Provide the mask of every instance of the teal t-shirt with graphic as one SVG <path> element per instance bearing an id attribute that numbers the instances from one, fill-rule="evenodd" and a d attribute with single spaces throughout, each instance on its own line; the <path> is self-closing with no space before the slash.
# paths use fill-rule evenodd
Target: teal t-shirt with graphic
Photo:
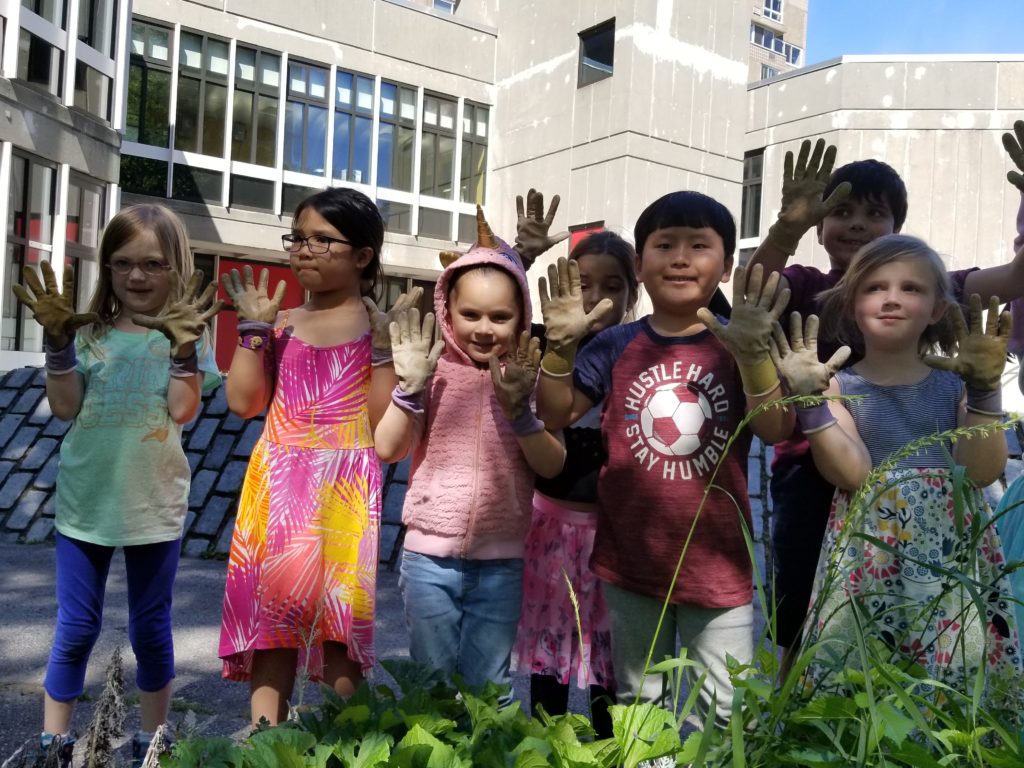
<path id="1" fill-rule="evenodd" d="M 170 343 L 160 332 L 133 333 L 110 329 L 98 342 L 102 355 L 79 342 L 77 371 L 85 377 L 82 406 L 62 444 L 56 488 L 55 526 L 60 533 L 72 538 L 104 546 L 127 546 L 163 542 L 180 538 L 186 513 L 191 474 L 181 443 L 181 426 L 172 421 L 167 407 Z M 205 392 L 214 389 L 221 381 L 210 345 L 199 343 L 199 364 Z"/>

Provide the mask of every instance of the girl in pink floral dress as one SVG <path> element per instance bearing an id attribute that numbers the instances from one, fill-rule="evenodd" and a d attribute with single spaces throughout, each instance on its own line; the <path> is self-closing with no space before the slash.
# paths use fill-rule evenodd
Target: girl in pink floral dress
<path id="1" fill-rule="evenodd" d="M 375 455 L 372 431 L 396 383 L 385 328 L 388 321 L 362 293 L 378 279 L 384 225 L 376 206 L 365 195 L 350 189 L 326 189 L 304 200 L 295 212 L 291 233 L 282 237 L 293 271 L 310 297 L 304 306 L 278 313 L 284 285 L 268 298 L 266 271 L 257 287 L 247 266 L 244 283 L 236 271 L 222 281 L 239 314 L 239 345 L 231 365 L 227 395 L 232 412 L 250 419 L 269 405 L 263 434 L 254 449 L 241 494 L 229 560 L 220 643 L 225 678 L 250 681 L 252 723 L 264 718 L 273 725 L 285 719 L 297 669 L 332 686 L 341 695 L 350 695 L 374 662 L 373 634 L 382 466 Z"/>
<path id="2" fill-rule="evenodd" d="M 796 326 L 792 351 L 777 327 L 779 369 L 793 394 L 817 394 L 833 374 L 825 394 L 860 397 L 797 410 L 817 467 L 837 488 L 819 564 L 805 647 L 819 643 L 816 659 L 807 670 L 807 684 L 825 691 L 835 685 L 834 671 L 864 665 L 855 638 L 861 633 L 878 639 L 894 664 L 920 664 L 927 676 L 971 697 L 978 680 L 984 702 L 1017 710 L 1021 676 L 1020 646 L 1000 541 L 979 489 L 999 478 L 1007 457 L 1006 441 L 1000 429 L 957 441 L 927 439 L 955 428 L 996 424 L 1002 419 L 1000 378 L 1005 362 L 1010 316 L 999 317 L 994 299 L 984 328 L 979 297 L 971 297 L 969 331 L 951 297 L 945 265 L 933 250 L 917 238 L 889 234 L 861 248 L 838 286 L 822 295 L 823 317 L 830 330 L 864 356 L 855 365 L 835 373 L 842 356 L 838 354 L 826 366 L 817 362 L 813 324 L 809 320 L 807 345 Z M 926 355 L 937 345 L 954 357 Z M 955 472 L 964 472 L 959 486 L 953 482 Z M 906 446 L 919 441 L 920 449 L 912 452 Z"/>
<path id="3" fill-rule="evenodd" d="M 520 672 L 530 671 L 531 703 L 535 713 L 540 704 L 548 714 L 566 713 L 570 681 L 590 691 L 592 721 L 600 738 L 612 736 L 608 706 L 614 699 L 614 682 L 607 611 L 599 581 L 589 568 L 596 524 L 596 479 L 604 460 L 600 423 L 602 410 L 600 404 L 565 431 L 566 457 L 563 472 L 553 479 L 537 478 L 533 503 L 533 519 L 525 544 L 522 611 L 515 650 Z M 600 329 L 620 322 L 636 301 L 638 293 L 634 248 L 613 232 L 594 233 L 578 243 L 569 256 L 579 265 L 585 310 L 589 312 L 605 297 L 613 302 L 614 309 Z M 576 611 L 569 597 L 570 583 L 579 608 L 579 627 Z"/>

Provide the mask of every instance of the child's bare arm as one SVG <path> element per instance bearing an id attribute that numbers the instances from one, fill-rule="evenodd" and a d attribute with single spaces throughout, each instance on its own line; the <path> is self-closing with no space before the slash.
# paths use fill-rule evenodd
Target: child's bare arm
<path id="1" fill-rule="evenodd" d="M 239 344 L 234 353 L 225 385 L 227 401 L 232 412 L 245 419 L 255 417 L 267 407 L 274 390 L 274 375 L 270 366 L 265 364 L 266 349 L 285 291 L 284 281 L 279 281 L 273 297 L 268 296 L 269 271 L 262 269 L 258 286 L 254 283 L 252 267 L 244 267 L 244 280 L 236 269 L 222 275 L 221 284 L 233 304 L 238 316 Z"/>
<path id="2" fill-rule="evenodd" d="M 823 477 L 838 488 L 850 491 L 857 489 L 867 478 L 872 468 L 870 455 L 859 434 L 848 410 L 840 402 L 828 401 L 819 407 L 827 410 L 820 411 L 820 421 L 811 422 L 812 417 L 801 417 L 801 424 L 810 446 L 815 465 Z M 824 395 L 834 396 L 841 394 L 834 378 Z"/>
<path id="3" fill-rule="evenodd" d="M 1006 360 L 1007 345 L 1012 328 L 1010 312 L 999 313 L 998 300 L 990 297 L 987 321 L 983 323 L 980 297 L 975 294 L 969 298 L 969 327 L 965 321 L 957 304 L 949 307 L 957 337 L 957 354 L 951 358 L 929 355 L 924 358 L 925 363 L 935 368 L 956 372 L 966 384 L 966 396 L 961 406 L 958 423 L 965 426 L 999 423 L 1003 419 L 1001 396 L 1001 379 Z M 968 476 L 976 486 L 984 486 L 993 482 L 1002 474 L 1007 458 L 1006 440 L 1001 430 L 994 430 L 989 434 L 958 440 L 954 447 L 954 460 L 965 468 Z"/>
<path id="4" fill-rule="evenodd" d="M 591 409 L 594 404 L 588 397 L 573 386 L 572 373 L 556 376 L 547 373 L 542 369 L 537 388 L 537 414 L 548 429 L 555 430 L 562 429 L 574 423 Z"/>
<path id="5" fill-rule="evenodd" d="M 851 186 L 845 182 L 837 186 L 827 200 L 822 201 L 822 194 L 828 183 L 835 161 L 837 149 L 834 145 L 827 145 L 824 139 L 817 139 L 812 152 L 810 139 L 802 141 L 795 167 L 792 150 L 785 154 L 781 209 L 776 222 L 772 224 L 767 235 L 752 256 L 747 268 L 760 263 L 767 273 L 780 272 L 784 269 L 790 256 L 795 253 L 803 236 L 849 195 Z"/>
<path id="6" fill-rule="evenodd" d="M 418 428 L 422 428 L 422 418 L 424 411 L 424 391 L 437 366 L 444 344 L 442 340 L 434 340 L 435 322 L 434 315 L 428 312 L 421 324 L 418 309 L 401 310 L 389 327 L 390 344 L 394 362 L 394 373 L 398 383 L 390 392 L 390 401 L 374 431 L 375 449 L 381 460 L 388 463 L 402 460 L 408 455 Z"/>

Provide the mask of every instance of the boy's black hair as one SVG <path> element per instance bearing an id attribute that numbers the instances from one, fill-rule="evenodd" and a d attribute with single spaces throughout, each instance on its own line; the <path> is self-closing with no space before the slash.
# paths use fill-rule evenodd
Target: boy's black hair
<path id="1" fill-rule="evenodd" d="M 637 253 L 641 259 L 646 239 L 658 229 L 673 227 L 711 228 L 720 236 L 723 242 L 726 260 L 734 255 L 736 240 L 736 226 L 733 217 L 726 207 L 712 197 L 693 191 L 679 191 L 664 195 L 649 205 L 640 215 L 634 227 L 634 237 Z"/>
<path id="2" fill-rule="evenodd" d="M 361 274 L 362 290 L 363 295 L 372 295 L 378 284 L 384 282 L 381 255 L 384 239 L 385 225 L 379 210 L 372 200 L 361 192 L 348 188 L 326 188 L 304 199 L 295 210 L 293 222 L 308 208 L 312 208 L 349 241 L 353 249 L 370 248 L 373 253 L 371 260 L 363 269 Z"/>
<path id="3" fill-rule="evenodd" d="M 889 205 L 894 217 L 894 232 L 900 232 L 907 216 L 908 206 L 908 198 L 905 184 L 894 168 L 884 162 L 872 159 L 853 161 L 842 166 L 833 172 L 823 193 L 823 199 L 827 199 L 833 190 L 842 182 L 850 182 L 852 189 L 850 198 L 858 201 L 874 199 L 884 201 Z"/>

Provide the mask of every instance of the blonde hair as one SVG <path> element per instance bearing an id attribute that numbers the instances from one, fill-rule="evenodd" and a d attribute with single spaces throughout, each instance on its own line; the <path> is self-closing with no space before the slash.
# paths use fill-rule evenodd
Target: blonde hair
<path id="1" fill-rule="evenodd" d="M 80 333 L 82 340 L 98 354 L 103 354 L 96 344 L 108 331 L 122 310 L 121 303 L 113 291 L 111 273 L 109 267 L 111 255 L 144 232 L 149 231 L 155 235 L 161 255 L 170 265 L 169 278 L 170 288 L 163 309 L 172 302 L 181 299 L 194 269 L 194 262 L 186 229 L 178 216 L 167 207 L 155 204 L 140 204 L 127 207 L 118 212 L 105 227 L 98 250 L 99 272 L 98 281 L 87 311 L 99 314 L 100 322 L 84 327 Z"/>
<path id="2" fill-rule="evenodd" d="M 855 305 L 858 292 L 869 275 L 880 267 L 893 262 L 916 260 L 927 265 L 935 282 L 936 300 L 956 305 L 948 273 L 940 256 L 922 240 L 908 235 L 892 234 L 880 237 L 862 247 L 857 253 L 840 281 L 832 288 L 821 293 L 816 297 L 820 305 L 821 324 L 819 338 L 834 339 L 849 345 L 859 354 L 864 353 L 864 339 L 855 319 Z M 920 337 L 919 350 L 923 355 L 938 346 L 944 353 L 953 354 L 957 342 L 947 312 L 936 322 L 928 326 Z"/>

